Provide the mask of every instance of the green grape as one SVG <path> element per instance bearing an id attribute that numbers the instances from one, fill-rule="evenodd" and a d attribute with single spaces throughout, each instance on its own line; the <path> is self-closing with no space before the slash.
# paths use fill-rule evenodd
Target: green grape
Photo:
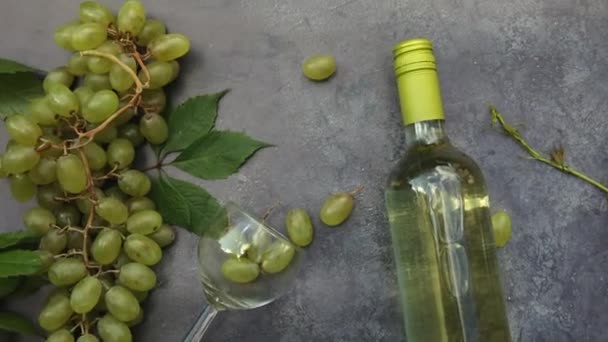
<path id="1" fill-rule="evenodd" d="M 227 279 L 233 282 L 242 284 L 249 283 L 253 281 L 259 276 L 260 270 L 258 264 L 246 258 L 229 258 L 222 264 L 221 269 L 222 275 Z"/>
<path id="2" fill-rule="evenodd" d="M 134 197 L 128 200 L 127 200 L 126 204 L 131 214 L 139 211 L 148 209 L 155 210 L 156 208 L 155 204 L 152 200 L 147 197 Z"/>
<path id="3" fill-rule="evenodd" d="M 109 143 L 116 139 L 118 135 L 118 131 L 117 128 L 113 125 L 109 125 L 104 129 L 100 132 L 95 135 L 94 141 L 98 143 L 103 143 L 101 144 Z M 93 128 L 92 126 L 91 129 Z"/>
<path id="4" fill-rule="evenodd" d="M 86 86 L 81 86 L 76 88 L 73 92 L 77 97 L 79 101 L 80 108 L 83 108 L 84 106 L 95 93 L 90 87 Z"/>
<path id="5" fill-rule="evenodd" d="M 125 323 L 130 328 L 135 326 L 139 324 L 143 321 L 144 315 L 143 309 L 140 309 L 140 312 L 137 317 L 133 320 Z"/>
<path id="6" fill-rule="evenodd" d="M 40 155 L 31 147 L 19 145 L 12 145 L 2 157 L 2 166 L 4 171 L 10 174 L 20 174 L 28 171 L 37 165 L 40 159 Z"/>
<path id="7" fill-rule="evenodd" d="M 278 240 L 270 245 L 263 254 L 262 259 L 261 267 L 263 271 L 267 273 L 272 274 L 278 273 L 284 270 L 291 262 L 295 254 L 295 248 L 290 244 L 284 241 Z"/>
<path id="8" fill-rule="evenodd" d="M 46 342 L 74 342 L 74 337 L 71 332 L 67 329 L 64 328 L 56 331 L 49 335 L 45 341 Z"/>
<path id="9" fill-rule="evenodd" d="M 94 55 L 89 57 L 88 62 L 88 68 L 92 73 L 99 74 L 105 74 L 109 72 L 114 62 L 107 58 L 100 56 L 96 56 Z M 109 55 L 118 56 L 122 51 L 122 47 L 115 42 L 110 40 L 108 40 L 95 49 L 98 52 L 104 53 Z"/>
<path id="10" fill-rule="evenodd" d="M 48 273 L 49 282 L 58 287 L 69 286 L 74 284 L 81 280 L 88 274 L 86 266 L 81 259 L 70 257 L 57 260 L 50 267 Z"/>
<path id="11" fill-rule="evenodd" d="M 56 224 L 56 218 L 50 210 L 43 208 L 39 207 L 35 207 L 30 209 L 24 214 L 23 219 L 24 224 L 27 229 L 33 233 L 37 235 L 43 235 L 48 232 L 52 225 Z"/>
<path id="12" fill-rule="evenodd" d="M 45 158 L 41 158 L 38 164 L 32 168 L 28 174 L 29 177 L 32 182 L 37 185 L 47 185 L 52 183 L 56 181 L 56 160 L 51 158 Z"/>
<path id="13" fill-rule="evenodd" d="M 106 292 L 104 299 L 109 312 L 117 319 L 121 321 L 126 322 L 133 320 L 137 317 L 141 309 L 137 300 L 131 292 L 123 286 L 115 285 Z"/>
<path id="14" fill-rule="evenodd" d="M 154 58 L 160 61 L 171 61 L 183 56 L 190 50 L 190 41 L 185 35 L 175 33 L 158 36 L 148 44 L 148 48 Z"/>
<path id="15" fill-rule="evenodd" d="M 77 155 L 69 154 L 58 158 L 56 167 L 57 173 L 57 179 L 63 190 L 70 193 L 77 194 L 85 190 L 88 182 L 87 176 L 83 162 Z"/>
<path id="16" fill-rule="evenodd" d="M 120 342 L 132 342 L 132 337 L 131 332 L 128 326 L 124 323 L 118 320 L 110 314 L 107 314 L 97 321 L 97 331 L 99 335 L 103 341 Z"/>
<path id="17" fill-rule="evenodd" d="M 106 197 L 99 200 L 97 204 L 96 209 L 97 214 L 110 223 L 114 225 L 122 224 L 127 221 L 128 215 L 128 210 L 125 204 L 118 199 L 111 197 Z"/>
<path id="18" fill-rule="evenodd" d="M 291 209 L 288 213 L 286 219 L 286 227 L 288 235 L 291 241 L 296 245 L 300 247 L 304 247 L 309 245 L 312 243 L 314 231 L 310 217 L 307 212 L 303 209 Z"/>
<path id="19" fill-rule="evenodd" d="M 10 115 L 5 121 L 5 127 L 10 137 L 19 144 L 26 146 L 33 146 L 37 144 L 38 139 L 42 134 L 42 130 L 34 121 L 27 117 L 22 115 Z"/>
<path id="20" fill-rule="evenodd" d="M 62 84 L 54 83 L 50 85 L 47 94 L 47 99 L 49 107 L 52 111 L 61 116 L 68 117 L 71 113 L 79 111 L 79 103 L 78 99 L 74 93 L 67 87 Z"/>
<path id="21" fill-rule="evenodd" d="M 167 224 L 163 224 L 160 228 L 151 234 L 148 235 L 148 237 L 155 241 L 161 248 L 163 248 L 171 244 L 175 239 L 175 232 L 173 228 Z"/>
<path id="22" fill-rule="evenodd" d="M 172 75 L 170 81 L 171 82 L 175 80 L 178 76 L 180 71 L 180 66 L 178 62 L 176 61 L 172 61 L 168 63 L 170 63 L 172 71 Z"/>
<path id="23" fill-rule="evenodd" d="M 83 76 L 89 72 L 88 65 L 89 56 L 84 56 L 79 53 L 74 53 L 70 58 L 67 65 L 67 69 L 70 74 L 77 76 Z"/>
<path id="24" fill-rule="evenodd" d="M 73 33 L 75 28 L 79 25 L 79 21 L 75 20 L 67 23 L 59 27 L 55 30 L 54 37 L 56 44 L 63 48 L 67 50 L 74 50 L 71 42 Z"/>
<path id="25" fill-rule="evenodd" d="M 38 274 L 42 274 L 47 272 L 50 266 L 54 263 L 55 259 L 55 258 L 54 254 L 44 250 L 37 250 L 33 253 L 37 254 L 41 261 L 42 267 Z"/>
<path id="26" fill-rule="evenodd" d="M 98 171 L 104 168 L 107 164 L 107 159 L 105 150 L 96 143 L 94 142 L 90 142 L 83 147 L 83 151 L 88 160 L 89 167 L 94 171 Z"/>
<path id="27" fill-rule="evenodd" d="M 84 78 L 84 86 L 90 87 L 93 91 L 97 91 L 105 89 L 112 89 L 108 74 L 103 74 L 87 73 Z"/>
<path id="28" fill-rule="evenodd" d="M 86 334 L 79 337 L 76 341 L 77 342 L 99 342 L 99 339 L 94 335 L 90 334 Z"/>
<path id="29" fill-rule="evenodd" d="M 162 222 L 162 217 L 157 211 L 153 210 L 143 210 L 135 213 L 130 216 L 127 221 L 126 226 L 129 233 L 136 233 L 145 235 L 150 234 L 161 228 Z"/>
<path id="30" fill-rule="evenodd" d="M 68 291 L 63 289 L 57 289 L 49 295 L 44 306 L 40 312 L 38 318 L 39 325 L 46 331 L 55 331 L 59 329 L 67 323 L 72 315 L 73 311 L 70 304 Z"/>
<path id="31" fill-rule="evenodd" d="M 123 92 L 131 88 L 134 83 L 134 80 L 130 73 L 125 70 L 120 64 L 113 63 L 109 72 L 109 79 L 113 89 L 119 92 Z M 127 54 L 120 54 L 119 59 L 133 71 L 136 72 L 137 70 L 137 64 L 134 58 Z"/>
<path id="32" fill-rule="evenodd" d="M 141 234 L 132 234 L 127 237 L 123 247 L 125 252 L 129 258 L 136 262 L 138 262 L 148 266 L 154 265 L 160 261 L 162 257 L 162 252 L 158 244 L 151 239 Z"/>
<path id="33" fill-rule="evenodd" d="M 322 81 L 327 79 L 335 73 L 336 69 L 336 62 L 334 57 L 330 55 L 316 55 L 311 57 L 304 61 L 302 68 L 304 75 L 311 80 L 318 81 Z"/>
<path id="34" fill-rule="evenodd" d="M 120 272 L 118 278 L 119 283 L 133 291 L 148 291 L 152 289 L 156 286 L 157 278 L 155 272 L 151 268 L 139 263 L 132 262 L 122 265 L 120 268 Z"/>
<path id="35" fill-rule="evenodd" d="M 107 197 L 112 197 L 124 202 L 128 199 L 129 196 L 123 192 L 122 191 L 117 185 L 113 185 L 105 190 L 105 193 Z"/>
<path id="36" fill-rule="evenodd" d="M 119 255 L 115 261 L 114 261 L 113 265 L 115 268 L 119 268 L 126 264 L 133 262 L 126 254 L 124 251 L 121 251 Z"/>
<path id="37" fill-rule="evenodd" d="M 92 22 L 101 24 L 106 27 L 111 23 L 114 22 L 114 16 L 108 8 L 101 4 L 95 1 L 85 1 L 80 4 L 79 11 L 79 17 L 82 22 Z"/>
<path id="38" fill-rule="evenodd" d="M 137 113 L 135 108 L 131 107 L 127 109 L 115 119 L 114 124 L 119 127 L 129 122 Z M 120 102 L 119 107 L 122 108 L 126 105 L 128 101 L 125 100 Z"/>
<path id="39" fill-rule="evenodd" d="M 23 174 L 15 174 L 10 176 L 9 180 L 11 193 L 15 200 L 19 202 L 26 202 L 33 198 L 36 193 L 36 185 L 31 181 L 27 175 Z"/>
<path id="40" fill-rule="evenodd" d="M 65 250 L 68 241 L 67 234 L 63 233 L 56 229 L 50 229 L 41 239 L 39 249 L 47 251 L 55 255 L 61 254 Z"/>
<path id="41" fill-rule="evenodd" d="M 342 193 L 331 194 L 325 201 L 320 212 L 320 218 L 323 223 L 331 227 L 340 225 L 349 217 L 352 212 L 354 204 L 353 194 L 341 192 Z"/>
<path id="42" fill-rule="evenodd" d="M 9 174 L 2 166 L 2 160 L 3 156 L 4 155 L 0 154 L 0 178 L 5 178 L 9 176 Z"/>
<path id="43" fill-rule="evenodd" d="M 55 214 L 58 226 L 61 227 L 70 226 L 74 226 L 78 225 L 81 219 L 81 214 L 77 207 L 71 204 L 69 205 L 65 205 L 55 210 Z"/>
<path id="44" fill-rule="evenodd" d="M 83 249 L 84 243 L 84 235 L 83 233 L 78 231 L 71 230 L 67 232 L 67 244 L 66 248 L 69 250 L 74 249 Z M 90 240 L 88 235 L 87 238 L 87 246 L 90 246 Z M 76 228 L 79 229 L 81 228 Z"/>
<path id="45" fill-rule="evenodd" d="M 49 90 L 51 85 L 59 83 L 64 85 L 69 88 L 72 84 L 74 80 L 74 76 L 70 73 L 67 67 L 59 67 L 47 73 L 43 81 L 43 88 L 47 93 Z"/>
<path id="46" fill-rule="evenodd" d="M 37 201 L 40 206 L 47 209 L 52 210 L 58 209 L 63 206 L 63 202 L 55 198 L 60 197 L 64 195 L 59 186 L 55 183 L 47 185 L 39 186 L 37 193 Z"/>
<path id="47" fill-rule="evenodd" d="M 76 200 L 76 204 L 78 208 L 79 211 L 83 214 L 87 215 L 90 213 L 91 209 L 91 202 L 89 197 L 88 196 L 84 198 L 79 198 Z M 99 200 L 105 197 L 105 195 L 102 190 L 101 191 L 98 187 L 93 189 L 94 195 L 93 199 L 94 198 L 95 200 Z"/>
<path id="48" fill-rule="evenodd" d="M 129 195 L 134 197 L 138 197 L 145 196 L 150 190 L 151 186 L 151 182 L 149 177 L 145 173 L 138 170 L 129 169 L 121 172 L 118 180 L 118 185 L 121 190 L 125 193 Z"/>
<path id="49" fill-rule="evenodd" d="M 174 68 L 171 63 L 167 62 L 159 61 L 154 61 L 146 65 L 151 79 L 148 80 L 147 75 L 141 70 L 139 71 L 138 76 L 141 81 L 145 83 L 149 81 L 149 89 L 158 89 L 165 86 L 171 82 L 174 75 Z"/>
<path id="50" fill-rule="evenodd" d="M 140 120 L 139 127 L 140 131 L 147 141 L 155 145 L 162 144 L 167 140 L 168 136 L 168 127 L 166 122 L 164 118 L 157 114 L 152 113 L 148 113 L 143 116 Z"/>
<path id="51" fill-rule="evenodd" d="M 106 275 L 102 275 L 97 278 L 101 281 L 102 287 L 102 293 L 100 297 L 100 299 L 97 304 L 95 310 L 99 312 L 106 312 L 107 308 L 105 304 L 105 299 L 104 301 L 105 294 L 113 285 L 114 287 L 114 277 L 107 274 Z"/>
<path id="52" fill-rule="evenodd" d="M 106 41 L 107 35 L 106 27 L 98 23 L 88 22 L 90 23 L 84 23 L 79 25 L 73 29 L 71 40 L 71 44 L 74 49 L 80 51 L 95 49 L 96 48 Z"/>
<path id="53" fill-rule="evenodd" d="M 166 104 L 166 96 L 164 91 L 161 87 L 160 89 L 147 89 L 142 92 L 142 102 L 141 106 L 145 108 L 147 112 L 152 113 L 161 114 L 165 108 Z"/>
<path id="54" fill-rule="evenodd" d="M 82 112 L 82 116 L 88 121 L 92 123 L 101 123 L 107 119 L 118 109 L 119 101 L 117 94 L 111 90 L 100 90 L 94 94 L 84 106 Z"/>
<path id="55" fill-rule="evenodd" d="M 495 213 L 491 218 L 495 243 L 497 247 L 504 247 L 510 239 L 512 231 L 512 225 L 510 215 L 506 211 L 502 210 Z"/>
<path id="56" fill-rule="evenodd" d="M 117 230 L 109 228 L 104 228 L 96 237 L 91 247 L 91 253 L 95 261 L 102 265 L 108 265 L 113 263 L 118 257 L 121 251 L 122 239 L 121 234 Z"/>
<path id="57" fill-rule="evenodd" d="M 148 297 L 149 293 L 149 291 L 139 291 L 131 290 L 131 291 L 135 297 L 140 303 L 144 301 Z"/>
<path id="58" fill-rule="evenodd" d="M 136 147 L 140 145 L 144 142 L 144 138 L 140 131 L 138 126 L 132 123 L 128 123 L 118 129 L 118 137 L 124 138 L 128 140 Z"/>
<path id="59" fill-rule="evenodd" d="M 96 306 L 100 298 L 102 291 L 102 285 L 100 280 L 92 276 L 87 276 L 78 282 L 72 290 L 70 298 L 70 305 L 75 313 L 82 314 L 89 312 Z"/>
<path id="60" fill-rule="evenodd" d="M 129 166 L 133 162 L 135 155 L 135 151 L 133 146 L 129 140 L 121 138 L 118 138 L 111 142 L 107 149 L 107 154 L 108 164 L 111 166 L 117 165 L 119 169 L 123 169 Z"/>
<path id="61" fill-rule="evenodd" d="M 57 148 L 51 147 L 43 151 L 39 152 L 42 158 L 43 157 L 56 158 L 62 155 L 63 155 L 63 148 Z M 57 145 L 61 145 L 63 144 L 63 140 L 57 136 L 53 134 L 48 133 L 44 133 L 42 137 L 43 139 L 48 141 L 53 144 Z"/>
<path id="62" fill-rule="evenodd" d="M 117 18 L 117 25 L 118 29 L 122 32 L 129 32 L 133 37 L 137 37 L 142 30 L 145 24 L 146 20 L 146 12 L 144 7 L 139 1 L 133 0 L 129 0 L 124 3 L 119 10 Z"/>
<path id="63" fill-rule="evenodd" d="M 29 103 L 28 108 L 28 112 L 33 120 L 37 123 L 41 125 L 56 125 L 57 122 L 55 114 L 50 108 L 47 101 L 48 100 L 44 97 L 34 99 Z"/>
<path id="64" fill-rule="evenodd" d="M 142 46 L 146 46 L 153 40 L 159 36 L 166 34 L 166 28 L 163 22 L 159 20 L 153 19 L 147 19 L 139 35 L 137 40 L 138 44 Z"/>

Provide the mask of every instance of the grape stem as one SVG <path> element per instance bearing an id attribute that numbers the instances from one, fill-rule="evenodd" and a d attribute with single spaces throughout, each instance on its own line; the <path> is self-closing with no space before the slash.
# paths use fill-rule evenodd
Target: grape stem
<path id="1" fill-rule="evenodd" d="M 91 226 L 92 226 L 95 214 L 95 205 L 91 204 L 90 206 L 89 215 L 85 226 L 83 229 L 83 256 L 85 265 L 90 268 L 88 252 L 87 247 L 88 233 Z M 94 184 L 92 175 L 89 166 L 88 159 L 85 154 L 83 148 L 78 149 L 79 156 L 83 163 L 87 177 L 88 184 L 87 185 L 87 190 L 89 191 L 89 195 L 92 200 L 96 200 L 96 194 L 94 190 Z"/>
<path id="2" fill-rule="evenodd" d="M 118 65 L 122 68 L 127 72 L 128 72 L 133 79 L 136 85 L 136 93 L 141 93 L 145 87 L 141 82 L 138 77 L 132 69 L 118 58 L 114 55 L 93 50 L 87 50 L 80 52 L 81 56 L 91 56 L 91 55 L 105 58 L 109 59 Z M 136 52 L 131 55 L 137 60 L 139 54 Z M 143 65 L 142 68 L 143 70 L 147 70 Z"/>

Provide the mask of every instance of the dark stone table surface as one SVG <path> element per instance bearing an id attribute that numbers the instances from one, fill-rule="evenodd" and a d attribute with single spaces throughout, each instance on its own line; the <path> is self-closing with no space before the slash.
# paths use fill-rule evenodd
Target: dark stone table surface
<path id="1" fill-rule="evenodd" d="M 499 254 L 514 341 L 608 341 L 608 205 L 606 194 L 576 179 L 529 160 L 518 146 L 490 126 L 489 103 L 496 104 L 538 149 L 545 152 L 560 144 L 567 148 L 568 162 L 602 181 L 608 181 L 608 2 L 604 0 L 240 0 L 147 0 L 148 13 L 165 21 L 172 32 L 183 32 L 192 38 L 192 52 L 183 62 L 183 72 L 172 93 L 175 103 L 197 94 L 232 89 L 222 102 L 218 127 L 240 131 L 277 145 L 258 154 L 236 175 L 224 181 L 198 182 L 222 200 L 232 199 L 259 213 L 279 199 L 284 205 L 269 221 L 280 227 L 287 207 L 301 206 L 316 214 L 326 193 L 364 185 L 351 220 L 337 230 L 322 227 L 315 216 L 316 240 L 307 251 L 305 266 L 289 296 L 255 311 L 220 313 L 204 340 L 221 342 L 242 341 L 279 342 L 400 341 L 403 335 L 389 232 L 383 206 L 383 186 L 388 173 L 403 152 L 403 136 L 392 69 L 391 46 L 399 40 L 417 36 L 431 37 L 435 44 L 450 135 L 454 143 L 476 159 L 487 176 L 493 208 L 511 211 L 514 224 L 513 239 Z M 162 284 L 145 306 L 146 320 L 136 331 L 136 341 L 178 342 L 205 305 L 196 273 L 195 238 L 182 230 L 158 269 Z M 46 70 L 66 62 L 68 54 L 54 45 L 52 35 L 54 28 L 76 16 L 79 0 L 2 0 L 0 7 L 0 55 Z M 303 78 L 300 69 L 303 58 L 316 53 L 335 54 L 339 72 L 327 83 L 313 83 Z M 10 199 L 7 182 L 0 182 L 2 230 L 22 229 L 21 216 L 32 204 L 18 204 Z M 33 315 L 42 306 L 40 296 L 11 304 L 14 309 Z M 121 0 L 102 1 L 117 10 Z M 2 130 L 0 142 L 6 143 L 6 133 Z M 192 179 L 173 170 L 178 177 Z"/>

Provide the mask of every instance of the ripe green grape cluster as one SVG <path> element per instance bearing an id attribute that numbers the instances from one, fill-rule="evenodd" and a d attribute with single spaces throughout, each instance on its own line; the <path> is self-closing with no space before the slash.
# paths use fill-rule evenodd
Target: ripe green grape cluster
<path id="1" fill-rule="evenodd" d="M 85 1 L 80 4 L 79 18 L 59 27 L 53 36 L 57 44 L 72 53 L 66 65 L 50 71 L 43 80 L 44 97 L 32 100 L 27 111 L 10 116 L 4 121 L 10 140 L 0 158 L 0 176 L 8 178 L 13 197 L 22 203 L 36 197 L 38 205 L 25 213 L 24 222 L 26 228 L 41 237 L 38 253 L 44 265 L 44 274 L 57 289 L 50 294 L 38 317 L 39 325 L 49 333 L 47 341 L 73 341 L 84 342 L 101 341 L 123 342 L 133 340 L 130 328 L 143 320 L 143 312 L 139 304 L 156 285 L 157 277 L 152 267 L 162 259 L 162 248 L 171 244 L 175 236 L 173 229 L 164 222 L 153 201 L 146 197 L 152 186 L 147 174 L 133 168 L 137 147 L 146 142 L 155 145 L 164 143 L 168 137 L 167 124 L 162 114 L 166 104 L 165 87 L 176 79 L 180 69 L 177 60 L 190 50 L 189 40 L 184 35 L 168 32 L 161 21 L 147 18 L 145 8 L 139 1 L 130 0 L 125 2 L 116 14 L 96 1 Z"/>

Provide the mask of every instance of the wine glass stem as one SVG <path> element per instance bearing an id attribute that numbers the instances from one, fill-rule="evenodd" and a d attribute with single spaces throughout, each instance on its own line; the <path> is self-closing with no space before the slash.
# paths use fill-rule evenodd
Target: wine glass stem
<path id="1" fill-rule="evenodd" d="M 200 342 L 206 331 L 211 324 L 213 320 L 216 316 L 218 312 L 212 305 L 208 305 L 198 318 L 196 322 L 189 332 L 183 342 Z"/>

